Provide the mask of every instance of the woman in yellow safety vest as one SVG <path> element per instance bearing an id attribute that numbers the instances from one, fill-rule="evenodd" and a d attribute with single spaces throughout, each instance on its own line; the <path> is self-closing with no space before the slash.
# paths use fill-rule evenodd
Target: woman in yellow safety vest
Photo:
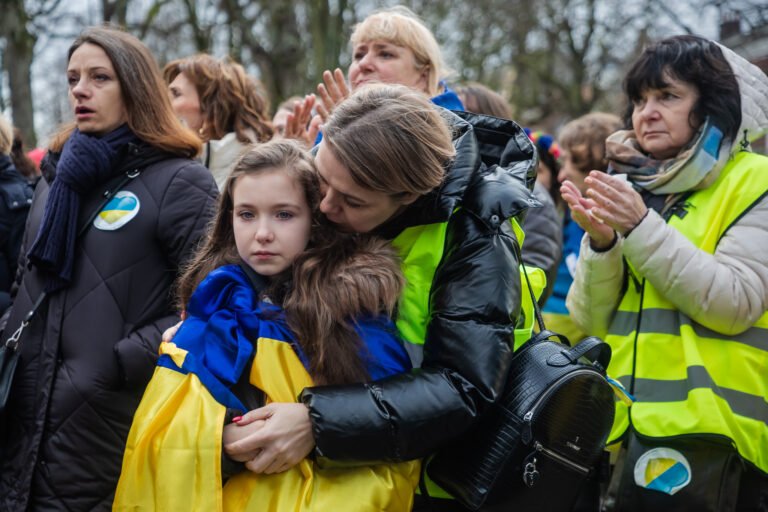
<path id="1" fill-rule="evenodd" d="M 561 190 L 575 220 L 586 230 L 574 281 L 566 302 L 574 320 L 586 332 L 604 337 L 614 351 L 608 372 L 624 385 L 635 401 L 617 402 L 615 423 L 608 443 L 622 443 L 603 510 L 764 510 L 768 503 L 768 322 L 768 158 L 751 152 L 749 143 L 764 133 L 768 123 L 768 76 L 724 46 L 693 36 L 676 36 L 647 47 L 629 71 L 623 86 L 628 99 L 625 121 L 628 129 L 611 135 L 606 142 L 609 174 L 591 172 L 585 199 L 569 182 Z"/>

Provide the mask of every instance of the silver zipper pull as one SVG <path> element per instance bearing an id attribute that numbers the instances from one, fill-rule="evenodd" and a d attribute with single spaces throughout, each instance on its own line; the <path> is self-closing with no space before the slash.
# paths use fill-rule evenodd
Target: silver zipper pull
<path id="1" fill-rule="evenodd" d="M 523 418 L 523 423 L 524 421 L 522 432 L 522 442 L 527 445 L 531 443 L 532 437 L 532 423 L 533 411 L 528 411 Z"/>

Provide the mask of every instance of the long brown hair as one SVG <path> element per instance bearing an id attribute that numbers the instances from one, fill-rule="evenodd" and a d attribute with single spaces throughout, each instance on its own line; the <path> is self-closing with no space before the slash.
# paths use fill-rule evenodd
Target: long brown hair
<path id="1" fill-rule="evenodd" d="M 84 44 L 93 44 L 103 49 L 112 63 L 120 84 L 122 97 L 127 113 L 127 123 L 136 136 L 142 140 L 159 149 L 178 156 L 189 158 L 196 156 L 201 151 L 201 143 L 194 133 L 185 127 L 173 112 L 167 92 L 156 63 L 149 49 L 134 36 L 113 28 L 105 27 L 89 27 L 82 32 L 71 45 L 68 52 L 68 61 L 78 48 Z M 50 149 L 59 153 L 75 127 L 75 122 L 62 127 L 54 136 Z"/>
<path id="2" fill-rule="evenodd" d="M 353 180 L 358 186 L 392 195 L 411 194 L 423 195 L 440 185 L 445 175 L 445 170 L 455 155 L 450 128 L 436 106 L 423 94 L 402 85 L 384 84 L 373 84 L 361 87 L 335 108 L 323 129 L 323 143 L 328 145 L 338 160 L 348 169 Z"/>
<path id="3" fill-rule="evenodd" d="M 200 135 L 203 140 L 217 140 L 234 131 L 238 140 L 244 143 L 266 142 L 272 138 L 274 131 L 269 115 L 269 101 L 263 85 L 255 78 L 248 75 L 243 67 L 227 56 L 219 61 L 207 54 L 199 54 L 167 63 L 163 70 L 164 79 L 168 85 L 181 73 L 193 84 L 198 94 L 200 105 L 200 111 L 204 120 Z"/>
<path id="4" fill-rule="evenodd" d="M 251 148 L 240 158 L 220 195 L 218 209 L 202 248 L 184 269 L 176 288 L 179 307 L 185 309 L 193 291 L 209 272 L 221 266 L 242 263 L 235 242 L 233 227 L 233 190 L 240 176 L 276 171 L 285 172 L 303 188 L 312 217 L 309 248 L 297 257 L 290 270 L 274 277 L 266 294 L 284 308 L 288 325 L 308 359 L 313 380 L 317 384 L 337 384 L 364 381 L 368 376 L 361 359 L 361 342 L 353 324 L 355 318 L 365 314 L 392 314 L 405 283 L 394 250 L 384 241 L 355 235 L 339 233 L 318 214 L 321 197 L 317 173 L 312 157 L 292 140 L 276 140 Z"/>

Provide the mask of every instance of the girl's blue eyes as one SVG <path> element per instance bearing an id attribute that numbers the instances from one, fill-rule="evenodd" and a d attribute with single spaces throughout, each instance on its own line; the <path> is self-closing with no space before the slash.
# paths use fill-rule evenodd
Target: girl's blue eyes
<path id="1" fill-rule="evenodd" d="M 281 211 L 276 214 L 276 218 L 283 220 L 288 220 L 294 217 L 293 213 L 286 211 Z M 252 212 L 248 211 L 242 211 L 237 214 L 237 216 L 245 220 L 250 220 L 256 217 Z"/>

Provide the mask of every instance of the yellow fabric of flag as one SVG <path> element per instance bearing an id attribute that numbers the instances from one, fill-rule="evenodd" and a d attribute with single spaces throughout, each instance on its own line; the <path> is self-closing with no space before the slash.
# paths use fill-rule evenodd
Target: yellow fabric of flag
<path id="1" fill-rule="evenodd" d="M 191 368 L 197 368 L 192 354 L 185 354 L 182 367 L 173 368 L 158 366 L 136 414 L 128 440 L 114 505 L 116 511 L 170 510 L 231 512 L 250 511 L 281 512 L 351 512 L 389 510 L 398 511 L 412 509 L 414 488 L 418 485 L 420 461 L 339 468 L 322 468 L 308 458 L 286 472 L 270 475 L 259 475 L 246 470 L 231 478 L 222 486 L 221 467 L 222 434 L 226 407 L 216 401 Z M 259 337 L 249 382 L 265 392 L 269 402 L 295 402 L 302 389 L 312 385 L 312 380 L 290 344 L 281 340 Z M 165 360 L 166 366 L 175 366 L 181 359 L 178 348 L 169 343 L 162 343 L 160 352 L 169 355 Z"/>

